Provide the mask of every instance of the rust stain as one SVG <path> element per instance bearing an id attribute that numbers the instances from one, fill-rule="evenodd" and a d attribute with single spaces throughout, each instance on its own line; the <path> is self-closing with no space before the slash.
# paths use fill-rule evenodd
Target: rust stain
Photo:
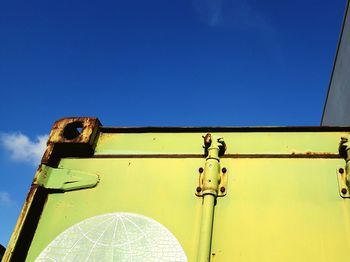
<path id="1" fill-rule="evenodd" d="M 21 232 L 31 204 L 35 194 L 38 186 L 34 184 L 32 184 L 27 196 L 24 204 L 20 213 L 19 217 L 18 217 L 16 225 L 9 242 L 8 248 L 7 248 L 2 261 L 10 261 L 17 243 L 18 243 L 18 239 Z"/>
<path id="2" fill-rule="evenodd" d="M 61 119 L 55 122 L 52 128 L 47 144 L 46 150 L 42 158 L 41 163 L 54 167 L 57 167 L 59 160 L 63 157 L 71 156 L 84 157 L 92 155 L 94 150 L 95 140 L 97 136 L 98 130 L 101 125 L 100 121 L 96 118 L 88 117 L 72 117 Z"/>
<path id="3" fill-rule="evenodd" d="M 17 236 L 20 230 L 22 226 L 26 216 L 34 195 L 38 186 L 36 185 L 31 185 L 31 187 L 27 196 L 24 204 L 20 214 L 18 220 L 15 231 L 14 231 Z"/>
<path id="4" fill-rule="evenodd" d="M 211 138 L 212 140 L 211 135 L 212 134 L 208 133 L 204 136 L 203 137 L 205 146 L 208 147 L 209 147 L 211 143 Z"/>
<path id="5" fill-rule="evenodd" d="M 84 143 L 88 143 L 93 130 L 97 127 L 101 125 L 97 118 L 85 117 L 74 117 L 70 118 L 66 118 L 56 121 L 53 126 L 48 143 L 77 143 L 79 142 Z M 71 138 L 65 136 L 64 133 L 69 128 L 73 129 L 82 128 L 81 132 L 77 134 Z"/>
<path id="6" fill-rule="evenodd" d="M 338 153 L 322 152 L 313 152 L 310 151 L 303 153 L 308 156 L 327 156 L 325 157 L 330 156 L 338 156 L 336 157 L 340 158 L 340 156 Z"/>
<path id="7" fill-rule="evenodd" d="M 48 191 L 44 188 L 34 184 L 32 184 L 18 219 L 13 233 L 10 240 L 8 248 L 4 256 L 3 261 L 25 261 L 29 249 L 33 238 L 37 228 L 41 214 L 47 200 Z"/>

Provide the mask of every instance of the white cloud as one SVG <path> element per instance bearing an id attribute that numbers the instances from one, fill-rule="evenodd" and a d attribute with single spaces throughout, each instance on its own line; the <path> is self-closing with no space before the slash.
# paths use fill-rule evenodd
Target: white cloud
<path id="1" fill-rule="evenodd" d="M 210 26 L 217 26 L 223 23 L 222 18 L 222 8 L 223 0 L 192 0 L 192 3 L 196 12 L 197 12 L 201 20 L 206 23 Z"/>
<path id="2" fill-rule="evenodd" d="M 279 43 L 278 33 L 271 19 L 270 13 L 265 10 L 261 6 L 254 4 L 254 0 L 191 0 L 192 5 L 196 14 L 201 22 L 206 24 L 211 27 L 222 28 L 228 28 L 238 32 L 242 31 L 253 33 L 255 37 L 261 40 L 262 48 L 269 50 L 271 54 L 277 61 L 282 62 L 284 61 L 283 51 Z"/>
<path id="3" fill-rule="evenodd" d="M 2 191 L 0 191 L 0 206 L 11 206 L 15 205 L 15 201 L 11 199 L 11 198 L 8 192 Z"/>
<path id="4" fill-rule="evenodd" d="M 229 27 L 238 29 L 253 28 L 258 30 L 264 32 L 268 31 L 272 29 L 271 25 L 268 22 L 266 14 L 256 8 L 255 9 L 251 3 L 251 0 L 192 0 L 193 7 L 202 22 L 206 23 L 210 26 L 215 27 Z"/>
<path id="5" fill-rule="evenodd" d="M 25 162 L 30 163 L 34 165 L 39 165 L 40 161 L 46 147 L 46 143 L 49 135 L 43 135 L 37 136 L 35 140 L 31 141 L 29 137 L 23 134 L 19 133 L 12 133 L 10 134 L 2 134 L 0 137 L 1 143 L 6 150 L 9 151 L 11 158 L 16 161 Z"/>

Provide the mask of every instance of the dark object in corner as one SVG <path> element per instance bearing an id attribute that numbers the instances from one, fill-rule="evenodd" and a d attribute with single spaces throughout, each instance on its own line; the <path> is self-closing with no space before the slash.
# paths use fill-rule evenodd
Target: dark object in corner
<path id="1" fill-rule="evenodd" d="M 0 260 L 1 260 L 4 254 L 6 249 L 5 248 L 5 247 L 0 244 Z"/>

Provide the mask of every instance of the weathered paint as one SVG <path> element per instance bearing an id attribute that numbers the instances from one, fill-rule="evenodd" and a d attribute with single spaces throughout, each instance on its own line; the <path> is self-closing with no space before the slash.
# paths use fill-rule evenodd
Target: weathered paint
<path id="1" fill-rule="evenodd" d="M 241 132 L 239 129 L 234 132 L 222 133 L 212 132 L 213 135 L 225 138 L 227 149 L 223 157 L 233 157 L 243 155 L 251 156 L 258 155 L 307 155 L 319 154 L 320 155 L 329 154 L 334 156 L 338 156 L 338 146 L 340 138 L 345 132 L 318 132 L 316 140 L 314 132 L 272 132 L 267 132 Z M 203 144 L 203 140 L 202 136 L 206 132 L 200 133 L 115 133 L 105 133 L 101 132 L 98 143 L 97 143 L 94 156 L 121 155 L 178 155 L 195 155 L 204 157 Z"/>
<path id="2" fill-rule="evenodd" d="M 42 208 L 45 203 L 46 199 L 46 193 L 44 189 L 37 185 L 33 184 L 30 189 L 18 219 L 14 230 L 11 237 L 2 261 L 24 261 L 26 257 L 27 252 L 30 246 L 31 242 L 36 230 Z"/>
<path id="3" fill-rule="evenodd" d="M 225 196 L 214 199 L 215 211 L 211 218 L 213 226 L 212 241 L 206 244 L 211 246 L 210 261 L 347 261 L 350 247 L 350 200 L 339 195 L 338 174 L 340 168 L 345 169 L 345 160 L 338 155 L 340 137 L 350 137 L 350 128 L 291 128 L 240 128 L 226 129 L 208 129 L 215 137 L 223 137 L 227 147 L 225 154 L 220 157 L 220 166 L 227 169 Z M 98 133 L 88 141 L 93 142 L 93 155 L 68 154 L 56 155 L 58 162 L 52 169 L 52 174 L 63 169 L 98 174 L 100 181 L 95 187 L 67 192 L 46 189 L 34 185 L 29 194 L 9 244 L 3 261 L 30 261 L 34 261 L 52 241 L 72 227 L 84 221 L 107 214 L 134 214 L 145 217 L 164 226 L 178 242 L 189 261 L 197 261 L 201 219 L 213 213 L 203 210 L 203 197 L 196 195 L 199 176 L 198 168 L 205 167 L 206 158 L 202 136 L 208 133 L 202 129 L 177 129 L 172 134 L 171 129 L 118 129 L 98 127 Z"/>
<path id="4" fill-rule="evenodd" d="M 54 123 L 47 143 L 47 148 L 42 158 L 41 163 L 49 166 L 56 167 L 58 164 L 61 157 L 91 157 L 94 153 L 95 140 L 98 134 L 98 130 L 101 124 L 97 118 L 87 117 L 84 118 L 80 117 L 72 117 L 70 118 L 64 118 L 59 120 Z"/>
<path id="5" fill-rule="evenodd" d="M 213 261 L 323 261 L 349 261 L 348 251 L 350 247 L 350 201 L 339 196 L 337 181 L 337 168 L 344 166 L 344 160 L 330 159 L 263 159 L 223 159 L 222 163 L 230 169 L 228 194 L 223 198 L 218 199 L 215 211 L 212 247 Z"/>
<path id="6" fill-rule="evenodd" d="M 38 171 L 35 176 L 33 184 L 36 184 L 46 189 L 66 191 L 88 188 L 96 186 L 99 182 L 99 178 L 98 174 L 95 174 L 78 170 L 65 169 L 59 168 L 52 168 L 48 166 L 42 165 Z"/>
<path id="7" fill-rule="evenodd" d="M 184 249 L 189 261 L 195 261 L 199 234 L 199 227 L 201 212 L 201 199 L 195 196 L 194 192 L 197 181 L 197 170 L 202 161 L 201 159 L 161 159 L 149 159 L 145 161 L 141 159 L 62 159 L 59 168 L 78 169 L 88 172 L 97 172 L 101 175 L 99 184 L 93 188 L 63 193 L 49 194 L 46 205 L 43 211 L 38 227 L 28 254 L 28 261 L 33 261 L 51 241 L 67 228 L 74 225 L 87 218 L 108 213 L 123 212 L 141 214 L 155 220 L 165 226 L 176 238 Z M 171 172 L 176 167 L 176 176 Z"/>

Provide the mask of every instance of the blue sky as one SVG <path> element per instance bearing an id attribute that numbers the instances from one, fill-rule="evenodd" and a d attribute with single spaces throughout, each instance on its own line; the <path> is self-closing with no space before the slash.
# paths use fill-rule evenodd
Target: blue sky
<path id="1" fill-rule="evenodd" d="M 44 147 L 46 137 L 54 121 L 65 116 L 97 116 L 105 126 L 245 126 L 268 125 L 319 125 L 341 26 L 346 1 L 322 0 L 281 0 L 186 0 L 166 1 L 162 0 L 114 1 L 32 1 L 2 0 L 0 4 L 0 86 L 1 90 L 0 117 L 0 164 L 1 168 L 0 205 L 0 243 L 6 245 L 14 226 Z"/>

